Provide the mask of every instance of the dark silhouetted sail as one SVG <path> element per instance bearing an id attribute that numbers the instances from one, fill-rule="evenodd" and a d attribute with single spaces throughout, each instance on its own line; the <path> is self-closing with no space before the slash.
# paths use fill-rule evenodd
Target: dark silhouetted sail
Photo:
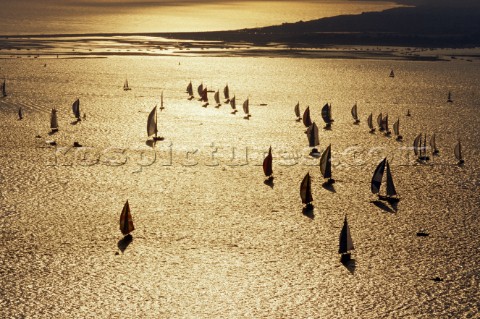
<path id="1" fill-rule="evenodd" d="M 389 77 L 394 78 L 395 74 L 394 76 L 394 72 L 392 69 L 389 75 Z"/>
<path id="2" fill-rule="evenodd" d="M 18 119 L 21 120 L 23 119 L 23 114 L 21 106 L 18 110 Z"/>
<path id="3" fill-rule="evenodd" d="M 165 109 L 164 105 L 164 101 L 163 90 L 161 93 L 161 104 L 159 109 L 162 111 Z"/>
<path id="4" fill-rule="evenodd" d="M 51 111 L 50 122 L 50 127 L 52 131 L 52 132 L 57 131 L 58 131 L 57 111 L 56 110 L 54 107 Z"/>
<path id="5" fill-rule="evenodd" d="M 301 183 L 300 188 L 300 196 L 302 200 L 302 203 L 307 204 L 311 203 L 313 200 L 312 194 L 311 191 L 311 182 L 309 173 L 307 173 Z"/>
<path id="6" fill-rule="evenodd" d="M 390 167 L 388 161 L 386 163 L 387 176 L 386 177 L 386 192 L 387 196 L 395 196 L 397 195 L 394 184 L 390 169 Z"/>
<path id="7" fill-rule="evenodd" d="M 400 135 L 399 132 L 399 119 L 397 119 L 397 120 L 393 125 L 394 134 L 398 136 Z"/>
<path id="8" fill-rule="evenodd" d="M 456 159 L 462 162 L 463 162 L 462 148 L 460 140 L 459 140 L 454 149 L 454 152 Z"/>
<path id="9" fill-rule="evenodd" d="M 224 98 L 226 99 L 225 103 L 229 103 L 230 101 L 229 93 L 229 89 L 228 84 L 224 87 L 223 94 L 224 92 Z"/>
<path id="10" fill-rule="evenodd" d="M 193 87 L 191 81 L 190 82 L 187 86 L 186 91 L 188 93 L 189 97 L 193 97 Z"/>
<path id="11" fill-rule="evenodd" d="M 355 121 L 355 123 L 359 123 L 360 121 L 358 117 L 357 104 L 358 103 L 355 103 L 352 108 L 351 111 L 352 116 Z"/>
<path id="12" fill-rule="evenodd" d="M 216 103 L 216 105 L 217 107 L 221 105 L 220 100 L 220 95 L 219 90 L 217 90 L 214 95 L 214 99 Z"/>
<path id="13" fill-rule="evenodd" d="M 72 109 L 73 113 L 77 120 L 78 121 L 82 120 L 81 119 L 80 108 L 80 103 L 79 99 L 76 99 L 72 105 Z"/>
<path id="14" fill-rule="evenodd" d="M 414 154 L 418 156 L 422 155 L 421 154 L 421 148 L 422 138 L 422 134 L 419 134 L 415 139 L 413 145 Z"/>
<path id="15" fill-rule="evenodd" d="M 272 154 L 272 150 L 270 146 L 268 154 L 265 158 L 263 162 L 263 168 L 264 174 L 268 177 L 272 175 L 273 174 L 272 163 L 273 159 Z"/>
<path id="16" fill-rule="evenodd" d="M 149 137 L 153 135 L 157 136 L 158 129 L 157 128 L 157 106 L 155 106 L 150 113 L 148 117 L 147 124 L 147 134 Z"/>
<path id="17" fill-rule="evenodd" d="M 203 87 L 203 83 L 201 83 L 197 88 L 197 92 L 201 99 L 203 96 L 204 89 Z"/>
<path id="18" fill-rule="evenodd" d="M 453 101 L 452 97 L 451 92 L 448 92 L 448 95 L 447 102 L 452 103 Z"/>
<path id="19" fill-rule="evenodd" d="M 128 83 L 128 79 L 126 79 L 123 86 L 124 91 L 127 91 L 132 89 L 130 88 Z"/>
<path id="20" fill-rule="evenodd" d="M 232 99 L 230 101 L 230 105 L 232 109 L 233 109 L 232 114 L 235 114 L 237 112 L 236 105 L 236 101 L 235 94 Z"/>
<path id="21" fill-rule="evenodd" d="M 120 218 L 120 229 L 123 235 L 126 235 L 133 231 L 134 229 L 133 221 L 129 205 L 128 200 L 127 200 L 122 210 Z"/>
<path id="22" fill-rule="evenodd" d="M 429 143 L 432 150 L 432 153 L 435 154 L 439 153 L 439 152 L 436 146 L 436 141 L 435 134 L 432 134 L 431 139 L 430 137 L 430 141 Z"/>
<path id="23" fill-rule="evenodd" d="M 311 126 L 308 127 L 307 132 L 306 132 L 309 143 L 309 147 L 314 147 L 318 145 L 319 145 L 319 134 L 317 125 L 316 125 L 314 121 Z"/>
<path id="24" fill-rule="evenodd" d="M 2 87 L 2 96 L 5 97 L 7 96 L 6 89 L 6 80 L 3 80 Z"/>
<path id="25" fill-rule="evenodd" d="M 327 125 L 333 121 L 331 113 L 331 107 L 327 102 L 323 107 L 321 113 L 322 118 Z"/>
<path id="26" fill-rule="evenodd" d="M 381 112 L 377 117 L 377 124 L 379 128 L 380 131 L 383 131 L 384 127 L 383 129 L 383 117 Z"/>
<path id="27" fill-rule="evenodd" d="M 304 112 L 303 117 L 303 122 L 306 127 L 310 127 L 312 125 L 312 121 L 311 120 L 309 107 L 308 105 Z"/>
<path id="28" fill-rule="evenodd" d="M 249 100 L 248 98 L 244 101 L 243 105 L 243 109 L 245 114 L 248 115 L 249 115 Z"/>
<path id="29" fill-rule="evenodd" d="M 371 189 L 372 193 L 377 194 L 379 193 L 380 187 L 381 185 L 384 172 L 387 159 L 385 157 L 379 164 L 376 169 L 373 175 L 371 182 Z"/>
<path id="30" fill-rule="evenodd" d="M 339 251 L 337 251 L 341 254 L 347 253 L 352 250 L 354 250 L 353 240 L 352 240 L 349 227 L 347 220 L 347 218 L 345 215 L 344 222 L 339 238 Z"/>
<path id="31" fill-rule="evenodd" d="M 376 130 L 375 129 L 373 125 L 373 115 L 372 113 L 368 116 L 367 123 L 368 125 L 371 130 L 372 131 Z"/>
<path id="32" fill-rule="evenodd" d="M 301 118 L 300 111 L 299 103 L 297 103 L 294 108 L 295 116 L 296 114 L 297 119 L 300 119 Z"/>
<path id="33" fill-rule="evenodd" d="M 331 178 L 332 174 L 331 173 L 331 144 L 330 144 L 323 153 L 320 160 L 320 169 L 322 174 L 324 178 Z"/>

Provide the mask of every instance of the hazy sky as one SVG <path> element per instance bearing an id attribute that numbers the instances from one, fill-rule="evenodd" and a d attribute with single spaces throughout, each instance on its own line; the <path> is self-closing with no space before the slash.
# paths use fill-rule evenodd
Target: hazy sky
<path id="1" fill-rule="evenodd" d="M 190 0 L 102 0 L 98 1 L 88 0 L 0 0 L 0 35 L 25 34 L 80 33 L 117 33 L 197 31 L 238 29 L 314 19 L 342 14 L 354 14 L 366 11 L 378 11 L 394 6 L 392 2 L 335 0 L 297 1 L 262 0 L 204 0 L 200 1 Z"/>

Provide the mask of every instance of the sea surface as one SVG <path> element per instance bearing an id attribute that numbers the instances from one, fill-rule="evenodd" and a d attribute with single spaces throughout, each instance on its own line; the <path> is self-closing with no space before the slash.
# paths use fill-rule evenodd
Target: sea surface
<path id="1" fill-rule="evenodd" d="M 135 0 L 123 1 L 99 0 L 46 0 L 42 1 L 28 0 L 0 0 L 0 35 L 76 34 L 93 33 L 135 33 L 208 31 L 229 30 L 267 26 L 290 22 L 304 21 L 345 14 L 360 14 L 364 12 L 378 11 L 401 6 L 391 1 L 357 1 L 341 0 L 293 1 L 220 1 L 210 0 L 206 1 L 184 0 L 170 1 L 166 0 L 148 1 Z"/>
<path id="2" fill-rule="evenodd" d="M 480 282 L 479 259 L 480 153 L 480 61 L 457 59 L 433 62 L 367 59 L 169 56 L 110 56 L 106 58 L 0 58 L 0 75 L 6 79 L 8 95 L 0 101 L 0 318 L 470 318 L 479 318 Z M 308 105 L 320 131 L 320 152 L 331 143 L 334 187 L 323 187 L 317 158 L 311 158 L 303 124 L 295 121 L 294 106 L 299 101 L 302 113 Z M 369 188 L 375 166 L 387 156 L 400 200 L 397 205 L 378 201 Z M 210 90 L 222 90 L 227 83 L 240 111 L 234 116 L 226 103 L 215 109 L 212 92 L 206 108 L 196 99 L 189 101 L 184 89 L 191 80 L 195 91 L 200 82 Z M 365 120 L 371 112 L 375 118 L 380 112 L 389 116 L 391 126 L 398 117 L 403 143 L 377 132 L 370 134 Z M 439 153 L 427 163 L 416 162 L 411 146 L 419 133 L 435 134 Z M 338 241 L 346 215 L 354 243 L 353 262 L 346 266 L 339 262 Z M 163 93 L 165 110 L 158 112 L 159 135 L 165 138 L 153 145 L 147 142 L 146 118 Z M 314 216 L 304 216 L 299 194 L 300 182 L 308 171 L 312 177 Z M 128 199 L 135 227 L 130 244 L 122 240 L 118 216 Z M 274 186 L 265 185 L 261 161 L 271 145 L 273 153 Z M 324 131 L 320 111 L 325 103 L 332 103 L 333 129 Z M 49 118 L 52 107 L 58 110 L 59 132 L 50 136 Z M 458 166 L 452 149 L 460 138 L 466 164 Z M 71 105 L 78 97 L 83 120 L 75 125 Z M 355 126 L 349 110 L 357 102 L 361 123 Z M 251 119 L 243 119 L 242 103 L 249 98 Z M 132 90 L 121 89 L 126 78 Z M 23 120 L 16 119 L 19 107 L 23 112 Z M 421 230 L 429 233 L 428 237 L 415 236 Z M 448 91 L 455 102 L 446 103 Z M 75 141 L 84 147 L 71 148 Z"/>

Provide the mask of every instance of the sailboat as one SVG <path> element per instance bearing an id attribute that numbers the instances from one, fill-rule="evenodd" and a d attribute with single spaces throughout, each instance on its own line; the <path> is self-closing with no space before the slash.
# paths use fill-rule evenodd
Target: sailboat
<path id="1" fill-rule="evenodd" d="M 123 235 L 127 235 L 135 229 L 133 223 L 132 215 L 131 214 L 129 205 L 128 200 L 127 200 L 122 210 L 120 217 L 120 231 L 121 231 Z"/>
<path id="2" fill-rule="evenodd" d="M 264 173 L 267 178 L 266 182 L 272 182 L 274 178 L 273 176 L 272 161 L 273 163 L 272 150 L 270 146 L 268 153 L 268 155 L 264 158 L 263 165 L 263 169 Z"/>
<path id="3" fill-rule="evenodd" d="M 202 101 L 204 88 L 203 87 L 203 83 L 201 83 L 197 88 L 197 92 L 200 97 L 199 101 Z"/>
<path id="4" fill-rule="evenodd" d="M 219 108 L 221 106 L 220 99 L 220 95 L 219 90 L 217 90 L 214 95 L 214 99 L 216 103 L 216 106 L 214 107 Z"/>
<path id="5" fill-rule="evenodd" d="M 389 75 L 389 77 L 394 78 L 395 74 L 394 76 L 394 72 L 393 69 L 392 69 Z"/>
<path id="6" fill-rule="evenodd" d="M 313 147 L 310 153 L 311 156 L 315 156 L 319 155 L 316 146 L 319 145 L 319 133 L 317 125 L 316 125 L 314 121 L 311 126 L 308 128 L 306 132 L 309 143 L 309 147 Z"/>
<path id="7" fill-rule="evenodd" d="M 451 92 L 448 92 L 448 96 L 447 101 L 448 103 L 452 103 L 453 101 L 451 94 Z"/>
<path id="8" fill-rule="evenodd" d="M 236 101 L 235 94 L 232 99 L 230 101 L 230 105 L 232 109 L 232 110 L 231 114 L 235 114 L 239 111 L 236 108 Z"/>
<path id="9" fill-rule="evenodd" d="M 80 102 L 78 98 L 73 102 L 72 106 L 72 110 L 75 117 L 77 121 L 77 122 L 81 121 L 80 106 Z"/>
<path id="10" fill-rule="evenodd" d="M 455 144 L 454 153 L 456 158 L 459 162 L 458 161 L 459 166 L 460 164 L 464 164 L 464 161 L 462 152 L 462 148 L 460 140 L 459 139 L 456 145 Z"/>
<path id="11" fill-rule="evenodd" d="M 131 88 L 130 88 L 128 83 L 128 79 L 126 79 L 123 86 L 123 90 L 126 91 L 131 90 Z"/>
<path id="12" fill-rule="evenodd" d="M 302 119 L 303 119 L 303 123 L 307 128 L 311 126 L 312 125 L 312 121 L 311 120 L 309 107 L 308 105 L 304 112 Z"/>
<path id="13" fill-rule="evenodd" d="M 432 155 L 436 155 L 440 152 L 439 151 L 436 146 L 436 139 L 435 134 L 432 134 L 431 139 L 430 137 L 430 141 L 429 143 L 432 150 Z"/>
<path id="14" fill-rule="evenodd" d="M 19 107 L 18 112 L 18 120 L 22 120 L 23 118 L 23 114 L 22 109 L 23 108 Z"/>
<path id="15" fill-rule="evenodd" d="M 229 88 L 227 83 L 226 86 L 225 86 L 223 91 L 225 100 L 224 103 L 227 104 L 230 102 L 229 92 Z"/>
<path id="16" fill-rule="evenodd" d="M 187 86 L 186 91 L 188 94 L 189 95 L 188 100 L 192 100 L 194 97 L 193 90 L 193 86 L 191 80 Z"/>
<path id="17" fill-rule="evenodd" d="M 417 157 L 418 155 L 418 161 L 425 161 L 429 160 L 429 158 L 426 154 L 426 137 L 425 135 L 425 140 L 422 141 L 422 134 L 419 134 L 414 140 L 413 147 L 414 153 Z M 422 143 L 423 141 L 423 145 L 422 147 Z"/>
<path id="18" fill-rule="evenodd" d="M 406 116 L 411 116 L 410 110 L 408 108 Z"/>
<path id="19" fill-rule="evenodd" d="M 389 136 L 391 135 L 391 131 L 389 130 L 388 123 L 388 114 L 386 114 L 384 118 L 382 120 L 382 125 L 383 129 L 385 132 L 385 136 Z"/>
<path id="20" fill-rule="evenodd" d="M 164 105 L 163 94 L 163 90 L 161 93 L 161 105 L 159 109 L 161 110 L 159 111 L 163 111 L 165 109 Z"/>
<path id="21" fill-rule="evenodd" d="M 350 232 L 349 226 L 347 220 L 347 216 L 345 215 L 343 226 L 339 237 L 339 249 L 338 253 L 341 254 L 341 259 L 339 260 L 343 263 L 348 263 L 351 259 L 351 255 L 350 251 L 355 249 L 354 248 L 354 247 Z"/>
<path id="22" fill-rule="evenodd" d="M 379 131 L 383 131 L 384 130 L 383 121 L 383 117 L 381 112 L 377 117 L 377 124 L 379 128 Z"/>
<path id="23" fill-rule="evenodd" d="M 399 201 L 391 173 L 389 164 L 387 158 L 384 158 L 379 164 L 375 170 L 371 182 L 371 190 L 373 194 L 378 194 L 379 199 L 383 200 L 392 201 Z M 387 171 L 386 182 L 386 195 L 381 195 L 379 194 L 385 169 L 385 167 Z"/>
<path id="24" fill-rule="evenodd" d="M 294 108 L 294 111 L 297 118 L 296 121 L 298 122 L 302 120 L 302 118 L 300 114 L 300 108 L 299 103 L 298 101 Z"/>
<path id="25" fill-rule="evenodd" d="M 335 183 L 335 181 L 332 177 L 331 166 L 331 143 L 325 150 L 322 155 L 320 161 L 320 171 L 324 178 L 328 179 L 326 183 L 331 184 Z"/>
<path id="26" fill-rule="evenodd" d="M 368 125 L 370 129 L 370 133 L 374 133 L 376 129 L 374 128 L 373 123 L 373 115 L 372 113 L 368 116 L 367 121 Z"/>
<path id="27" fill-rule="evenodd" d="M 306 204 L 306 209 L 308 210 L 312 210 L 314 206 L 312 205 L 313 199 L 311 189 L 311 181 L 309 173 L 307 173 L 301 183 L 300 188 L 300 195 L 302 202 L 302 203 Z"/>
<path id="28" fill-rule="evenodd" d="M 163 138 L 158 136 L 157 135 L 158 131 L 157 124 L 157 105 L 155 105 L 155 106 L 150 113 L 147 120 L 147 133 L 148 137 L 154 135 L 153 140 L 154 141 L 163 140 Z"/>
<path id="29" fill-rule="evenodd" d="M 56 112 L 56 109 L 54 108 L 51 110 L 50 123 L 51 132 L 54 133 L 58 131 L 57 110 Z"/>
<path id="30" fill-rule="evenodd" d="M 330 129 L 331 127 L 332 122 L 335 121 L 332 119 L 331 108 L 331 104 L 330 106 L 327 102 L 323 107 L 321 113 L 322 118 L 326 124 L 325 129 Z"/>
<path id="31" fill-rule="evenodd" d="M 6 89 L 6 81 L 4 78 L 2 85 L 2 96 L 5 97 L 7 96 Z"/>
<path id="32" fill-rule="evenodd" d="M 359 124 L 360 122 L 359 117 L 358 119 L 357 107 L 357 103 L 355 103 L 352 108 L 351 111 L 352 116 L 355 121 L 354 124 Z"/>
<path id="33" fill-rule="evenodd" d="M 243 105 L 243 109 L 245 114 L 244 119 L 248 119 L 252 116 L 249 113 L 249 98 L 248 98 L 244 101 Z"/>
<path id="34" fill-rule="evenodd" d="M 399 141 L 400 141 L 404 138 L 400 135 L 399 130 L 399 119 L 397 119 L 397 120 L 393 125 L 394 134 L 397 136 L 396 140 Z"/>
<path id="35" fill-rule="evenodd" d="M 203 89 L 200 101 L 202 101 L 205 103 L 201 106 L 203 107 L 207 107 L 209 105 L 207 92 L 208 92 L 207 88 L 206 87 L 204 88 Z"/>

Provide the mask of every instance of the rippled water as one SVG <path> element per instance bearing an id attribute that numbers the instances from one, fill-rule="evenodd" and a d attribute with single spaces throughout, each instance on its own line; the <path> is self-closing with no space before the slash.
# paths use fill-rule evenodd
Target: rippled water
<path id="1" fill-rule="evenodd" d="M 475 318 L 479 311 L 478 231 L 480 170 L 478 129 L 479 125 L 479 61 L 425 62 L 329 59 L 177 57 L 111 57 L 104 59 L 5 59 L 0 61 L 9 96 L 0 100 L 0 261 L 0 317 L 170 317 L 213 318 L 237 317 L 330 318 Z M 309 104 L 314 121 L 321 124 L 320 109 L 325 102 L 332 103 L 334 122 L 331 131 L 320 131 L 320 149 L 332 144 L 334 189 L 323 188 L 317 160 L 310 159 L 303 124 L 296 122 L 292 107 L 299 101 L 302 111 Z M 202 81 L 210 90 L 222 89 L 227 82 L 231 93 L 236 95 L 238 108 L 248 96 L 252 119 L 244 120 L 241 112 L 232 116 L 229 105 L 213 108 L 213 95 L 207 108 L 186 99 L 185 87 L 191 79 L 195 89 Z M 376 165 L 387 155 L 401 201 L 395 206 L 378 203 L 370 192 L 370 179 Z M 369 132 L 365 122 L 369 113 L 388 112 L 391 121 L 399 117 L 404 142 Z M 428 164 L 417 164 L 410 149 L 415 135 L 436 133 L 440 154 Z M 164 91 L 165 110 L 158 114 L 160 134 L 166 138 L 153 149 L 146 144 L 146 117 Z M 339 262 L 338 237 L 346 214 L 355 246 L 353 253 L 355 263 L 347 268 Z M 135 225 L 133 240 L 122 254 L 118 218 L 124 203 L 128 198 Z M 313 179 L 314 219 L 304 216 L 298 191 L 300 182 L 308 171 Z M 274 152 L 274 188 L 265 185 L 260 160 L 271 144 Z M 86 120 L 72 126 L 71 104 L 78 96 Z M 58 109 L 60 132 L 49 136 L 49 111 L 54 106 Z M 452 148 L 461 138 L 466 164 L 457 167 Z M 349 109 L 357 102 L 362 123 L 353 126 Z M 121 89 L 126 76 L 133 90 L 125 92 Z M 24 120 L 16 120 L 17 107 L 23 108 Z M 424 228 L 431 236 L 417 237 L 416 232 Z M 447 92 L 451 90 L 455 103 L 446 103 Z M 77 140 L 84 148 L 69 148 Z M 56 140 L 57 147 L 48 146 L 48 140 Z M 392 68 L 397 76 L 387 77 Z M 440 276 L 442 283 L 430 280 Z M 413 116 L 405 117 L 408 108 Z"/>

